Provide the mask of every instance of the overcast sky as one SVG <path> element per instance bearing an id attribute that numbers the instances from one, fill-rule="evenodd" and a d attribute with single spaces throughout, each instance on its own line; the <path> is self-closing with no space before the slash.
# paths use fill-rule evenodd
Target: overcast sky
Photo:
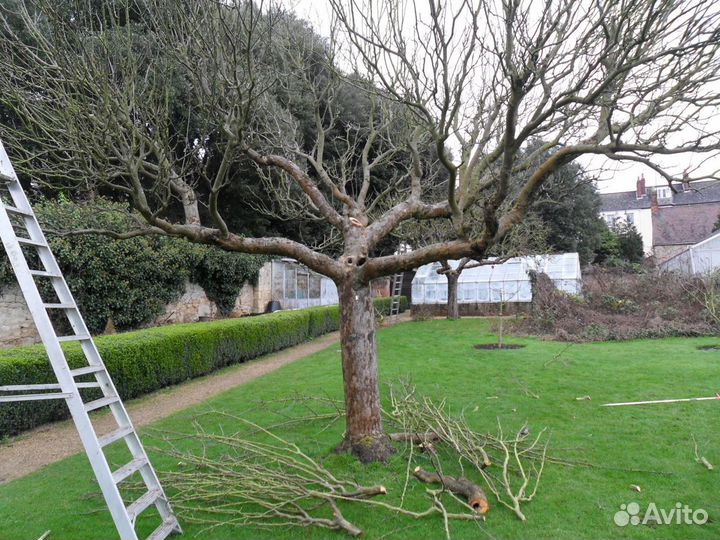
<path id="1" fill-rule="evenodd" d="M 603 193 L 635 190 L 636 180 L 641 175 L 645 175 L 647 186 L 667 185 L 667 181 L 654 171 L 640 164 L 629 162 L 619 162 L 598 156 L 591 157 L 584 156 L 578 159 L 592 175 L 598 178 L 597 186 L 599 191 Z M 332 18 L 331 8 L 326 0 L 279 0 L 283 5 L 292 10 L 300 17 L 309 21 L 318 34 L 328 36 Z M 655 162 L 663 166 L 667 172 L 678 178 L 682 176 L 684 170 L 689 168 L 692 176 L 703 174 L 713 174 L 718 175 L 720 171 L 720 163 L 717 159 L 712 162 L 704 162 L 702 155 L 684 154 L 682 155 L 653 158 Z"/>

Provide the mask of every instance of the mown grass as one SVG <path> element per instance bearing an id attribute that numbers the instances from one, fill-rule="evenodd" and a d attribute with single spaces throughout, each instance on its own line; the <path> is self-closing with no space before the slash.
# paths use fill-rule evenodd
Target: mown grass
<path id="1" fill-rule="evenodd" d="M 476 429 L 494 431 L 499 420 L 507 430 L 515 430 L 527 422 L 533 432 L 546 426 L 551 433 L 551 454 L 594 463 L 594 468 L 548 465 L 536 499 L 524 508 L 529 521 L 522 523 L 509 511 L 494 504 L 485 524 L 455 522 L 449 527 L 454 538 L 720 538 L 720 505 L 718 470 L 720 463 L 719 403 L 715 401 L 617 408 L 600 408 L 604 402 L 712 395 L 719 390 L 720 351 L 700 351 L 695 347 L 719 341 L 711 338 L 650 340 L 573 345 L 512 337 L 511 342 L 526 344 L 522 350 L 476 351 L 472 345 L 493 340 L 485 320 L 467 319 L 404 324 L 378 332 L 381 378 L 385 382 L 409 377 L 420 393 L 437 398 L 447 398 L 451 410 L 465 409 L 469 420 Z M 117 536 L 97 492 L 86 458 L 79 454 L 0 488 L 0 539 L 7 540 L 36 538 L 51 529 L 50 539 L 110 539 Z M 338 346 L 334 346 L 156 424 L 156 430 L 188 431 L 191 419 L 204 411 L 223 409 L 268 426 L 281 418 L 261 403 L 299 394 L 341 398 L 342 389 Z M 341 424 L 321 432 L 323 424 L 306 423 L 282 429 L 281 436 L 296 442 L 337 475 L 351 477 L 364 484 L 384 483 L 391 499 L 396 502 L 405 479 L 405 458 L 400 452 L 386 465 L 361 466 L 349 457 L 332 453 L 342 434 Z M 378 510 L 349 505 L 344 508 L 346 518 L 365 530 L 365 538 L 444 538 L 443 522 L 437 516 L 417 521 Z M 622 505 L 633 501 L 670 510 L 678 502 L 706 510 L 711 518 L 706 525 L 616 526 L 612 518 Z M 320 529 L 235 527 L 229 525 L 209 530 L 185 522 L 185 538 L 217 539 L 284 538 L 343 538 L 343 534 Z M 406 505 L 418 509 L 426 509 L 425 486 L 411 481 Z M 703 455 L 718 467 L 711 472 L 694 461 L 693 434 Z M 159 471 L 174 469 L 173 460 L 153 449 L 152 457 Z M 282 405 L 282 414 L 305 414 L 299 405 Z M 240 428 L 225 418 L 222 428 L 227 431 Z M 144 520 L 140 527 L 147 535 L 151 525 Z M 640 485 L 641 493 L 634 491 L 630 485 Z M 422 466 L 425 457 L 416 456 Z"/>

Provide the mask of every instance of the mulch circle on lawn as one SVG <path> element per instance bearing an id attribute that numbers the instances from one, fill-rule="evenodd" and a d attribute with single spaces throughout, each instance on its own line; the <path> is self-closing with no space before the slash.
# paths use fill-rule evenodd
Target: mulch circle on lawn
<path id="1" fill-rule="evenodd" d="M 504 344 L 501 346 L 496 343 L 490 343 L 486 344 L 477 344 L 473 346 L 475 349 L 482 350 L 495 350 L 516 349 L 520 349 L 525 347 L 525 345 L 517 344 Z"/>
<path id="2" fill-rule="evenodd" d="M 701 351 L 720 351 L 720 344 L 714 344 L 712 345 L 708 345 L 698 346 L 697 349 Z"/>

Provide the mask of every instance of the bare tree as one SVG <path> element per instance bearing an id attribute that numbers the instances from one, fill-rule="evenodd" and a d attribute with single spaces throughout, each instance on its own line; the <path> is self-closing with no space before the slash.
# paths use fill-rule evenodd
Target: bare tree
<path id="1" fill-rule="evenodd" d="M 290 256 L 333 279 L 339 288 L 346 411 L 346 447 L 365 460 L 385 459 L 391 450 L 382 425 L 370 280 L 441 259 L 482 258 L 521 221 L 546 178 L 561 165 L 587 154 L 641 163 L 670 178 L 652 157 L 693 152 L 708 157 L 720 151 L 717 129 L 711 121 L 718 105 L 720 18 L 714 1 L 658 2 L 651 0 L 548 0 L 542 3 L 500 0 L 412 3 L 371 0 L 330 0 L 338 31 L 321 49 L 277 10 L 259 4 L 198 0 L 109 2 L 90 16 L 83 1 L 64 14 L 49 0 L 18 4 L 22 33 L 14 29 L 11 13 L 5 12 L 0 62 L 0 96 L 16 117 L 1 130 L 24 173 L 36 178 L 63 176 L 126 194 L 151 228 L 141 231 L 175 235 L 229 250 Z M 308 245 L 278 237 L 250 238 L 230 229 L 218 208 L 238 163 L 249 160 L 259 166 L 276 189 L 275 212 L 306 212 L 328 224 L 340 254 L 332 257 Z M 401 255 L 375 256 L 375 247 L 404 221 L 449 219 L 454 237 Z M 340 122 L 337 106 L 341 83 L 349 82 L 376 104 L 363 126 Z M 300 93 L 316 125 L 312 133 L 301 133 L 288 105 Z M 530 138 L 542 138 L 551 153 L 537 165 L 519 151 Z M 431 198 L 438 178 L 426 156 L 430 147 L 447 176 L 443 197 Z M 367 79 L 337 69 L 336 44 L 340 44 Z M 515 172 L 530 172 L 517 197 L 510 197 L 509 183 Z M 380 169 L 390 170 L 384 190 L 374 190 Z M 481 213 L 481 227 L 475 229 L 466 218 L 473 210 Z M 186 210 L 184 220 L 172 216 L 178 200 Z M 203 216 L 187 211 L 201 198 Z M 190 117 L 185 131 L 177 129 L 177 118 Z"/>
<path id="2" fill-rule="evenodd" d="M 458 290 L 461 276 L 465 270 L 483 266 L 503 264 L 513 257 L 542 254 L 548 252 L 546 224 L 536 216 L 528 214 L 520 224 L 512 229 L 508 235 L 495 245 L 479 259 L 466 256 L 458 260 L 442 259 L 438 261 L 437 273 L 446 277 L 447 283 L 447 320 L 456 320 L 460 318 Z M 431 220 L 417 224 L 413 223 L 400 227 L 399 234 L 414 246 L 422 246 L 451 240 L 453 235 L 448 223 L 437 220 Z M 482 225 L 477 215 L 473 214 L 466 216 L 466 221 L 470 223 L 475 219 L 474 226 L 481 229 Z"/>

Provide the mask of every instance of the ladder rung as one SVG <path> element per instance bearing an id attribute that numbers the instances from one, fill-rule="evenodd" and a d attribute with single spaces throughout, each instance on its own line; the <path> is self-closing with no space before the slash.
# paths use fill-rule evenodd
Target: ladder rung
<path id="1" fill-rule="evenodd" d="M 42 270 L 30 270 L 30 273 L 32 276 L 39 277 L 59 278 L 62 277 L 58 274 Z"/>
<path id="2" fill-rule="evenodd" d="M 42 384 L 20 385 L 10 385 L 0 386 L 0 392 L 30 391 L 35 390 L 60 390 L 61 388 L 60 384 L 56 383 L 50 384 Z M 81 382 L 76 384 L 76 388 L 100 388 L 101 384 L 98 382 Z"/>
<path id="3" fill-rule="evenodd" d="M 175 531 L 179 531 L 179 527 L 176 518 L 171 518 L 166 521 L 155 530 L 146 540 L 163 540 Z"/>
<path id="4" fill-rule="evenodd" d="M 0 386 L 0 392 L 11 391 L 41 390 L 56 390 L 60 389 L 60 385 L 56 383 L 49 384 L 41 384 L 19 385 L 8 385 Z"/>
<path id="5" fill-rule="evenodd" d="M 78 341 L 87 340 L 91 339 L 91 336 L 83 334 L 81 335 L 60 336 L 57 338 L 59 342 L 65 342 Z"/>
<path id="6" fill-rule="evenodd" d="M 12 177 L 0 172 L 0 183 L 6 183 L 4 184 L 12 183 L 17 181 L 17 178 Z"/>
<path id="7" fill-rule="evenodd" d="M 77 309 L 77 306 L 73 303 L 45 303 L 47 304 L 43 304 L 46 310 L 47 309 Z"/>
<path id="8" fill-rule="evenodd" d="M 102 385 L 98 382 L 76 382 L 76 387 L 80 389 L 101 388 Z"/>
<path id="9" fill-rule="evenodd" d="M 132 427 L 128 426 L 126 427 L 121 427 L 103 436 L 98 438 L 98 440 L 101 446 L 104 447 L 113 443 L 133 433 L 134 431 Z"/>
<path id="10" fill-rule="evenodd" d="M 44 393 L 42 394 L 24 394 L 8 396 L 0 396 L 0 403 L 5 402 L 30 401 L 41 400 L 64 399 L 73 395 L 69 393 Z"/>
<path id="11" fill-rule="evenodd" d="M 115 484 L 118 484 L 139 470 L 144 466 L 149 465 L 147 458 L 143 457 L 139 457 L 141 458 L 136 458 L 112 473 L 113 480 Z"/>
<path id="12" fill-rule="evenodd" d="M 5 206 L 5 209 L 8 213 L 22 216 L 31 217 L 33 216 L 32 212 L 28 211 L 22 210 L 18 208 L 10 206 Z"/>
<path id="13" fill-rule="evenodd" d="M 110 405 L 119 401 L 119 396 L 111 396 L 102 398 L 86 403 L 85 404 L 85 410 L 88 412 Z"/>
<path id="14" fill-rule="evenodd" d="M 49 246 L 44 242 L 23 238 L 17 238 L 17 241 L 21 244 L 23 244 L 37 247 L 48 248 Z"/>
<path id="15" fill-rule="evenodd" d="M 70 372 L 73 377 L 77 377 L 83 375 L 100 372 L 105 370 L 104 366 L 101 366 L 89 366 L 81 368 L 74 369 L 70 371 Z"/>
<path id="16" fill-rule="evenodd" d="M 158 498 L 162 496 L 162 491 L 159 489 L 151 489 L 142 496 L 126 508 L 131 521 L 135 521 L 138 515 L 140 514 L 155 502 Z"/>

